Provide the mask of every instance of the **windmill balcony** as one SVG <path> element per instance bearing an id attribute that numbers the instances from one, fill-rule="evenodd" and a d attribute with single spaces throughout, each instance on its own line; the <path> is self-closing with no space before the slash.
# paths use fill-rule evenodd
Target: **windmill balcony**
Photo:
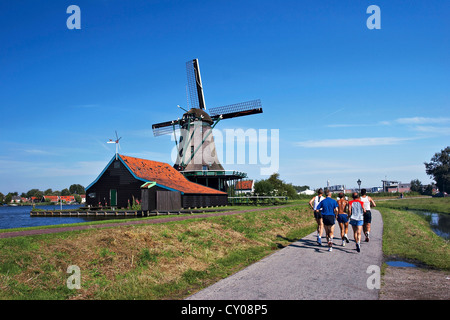
<path id="1" fill-rule="evenodd" d="M 247 174 L 243 172 L 234 171 L 216 170 L 190 170 L 188 171 L 182 171 L 181 173 L 185 176 L 233 176 L 237 178 L 246 178 Z"/>

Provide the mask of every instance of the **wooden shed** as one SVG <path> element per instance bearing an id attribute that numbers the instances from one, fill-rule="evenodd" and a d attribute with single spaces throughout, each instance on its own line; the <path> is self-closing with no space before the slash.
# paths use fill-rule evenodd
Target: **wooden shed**
<path id="1" fill-rule="evenodd" d="M 192 182 L 185 178 L 182 174 L 167 163 L 120 155 L 115 155 L 100 174 L 86 189 L 86 204 L 92 206 L 110 206 L 120 208 L 126 208 L 134 202 L 141 204 L 143 210 L 178 210 L 182 208 L 227 205 L 227 193 Z"/>

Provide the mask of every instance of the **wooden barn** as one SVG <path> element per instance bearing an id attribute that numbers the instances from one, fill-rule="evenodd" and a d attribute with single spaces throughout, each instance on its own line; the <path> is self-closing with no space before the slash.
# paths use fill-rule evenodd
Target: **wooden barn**
<path id="1" fill-rule="evenodd" d="M 178 210 L 182 208 L 227 205 L 227 193 L 214 189 L 189 181 L 178 171 L 166 163 L 132 157 L 116 154 L 100 174 L 86 189 L 86 204 L 92 207 L 103 206 L 108 206 L 120 208 L 126 208 L 135 201 L 141 203 L 142 210 Z"/>

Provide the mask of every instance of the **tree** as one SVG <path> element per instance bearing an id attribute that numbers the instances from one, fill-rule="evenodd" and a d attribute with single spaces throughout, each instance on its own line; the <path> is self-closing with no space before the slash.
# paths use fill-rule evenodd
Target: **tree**
<path id="1" fill-rule="evenodd" d="M 411 183 L 410 190 L 412 191 L 422 193 L 423 191 L 423 186 L 419 179 L 413 179 L 415 180 L 411 180 L 410 185 Z"/>
<path id="2" fill-rule="evenodd" d="M 73 194 L 85 194 L 85 189 L 82 185 L 78 184 L 72 184 L 69 188 L 70 193 Z"/>
<path id="3" fill-rule="evenodd" d="M 300 186 L 293 185 L 294 189 L 298 192 L 299 192 L 310 189 L 310 187 L 308 185 Z"/>
<path id="4" fill-rule="evenodd" d="M 435 181 L 437 186 L 441 192 L 450 192 L 450 146 L 449 146 L 434 155 L 429 163 L 425 162 L 426 172 Z"/>
<path id="5" fill-rule="evenodd" d="M 26 194 L 28 198 L 33 197 L 42 197 L 43 193 L 38 189 L 33 189 L 29 190 Z"/>
<path id="6" fill-rule="evenodd" d="M 53 190 L 50 188 L 44 191 L 44 195 L 52 195 L 53 194 Z"/>
<path id="7" fill-rule="evenodd" d="M 61 196 L 67 196 L 71 195 L 70 191 L 66 188 L 62 190 L 61 191 Z"/>
<path id="8" fill-rule="evenodd" d="M 0 203 L 1 205 L 4 201 L 4 197 L 5 199 L 4 193 L 3 195 L 0 191 Z"/>
<path id="9" fill-rule="evenodd" d="M 256 181 L 254 185 L 254 193 L 260 195 L 270 195 L 271 193 L 274 189 L 273 185 L 267 180 L 258 180 L 260 181 Z"/>
<path id="10" fill-rule="evenodd" d="M 280 174 L 278 173 L 273 173 L 267 180 L 271 183 L 275 190 L 276 189 L 278 191 L 282 191 L 283 189 L 284 182 L 279 178 Z"/>
<path id="11" fill-rule="evenodd" d="M 80 195 L 76 194 L 74 196 L 75 200 L 77 203 L 81 203 L 82 200 Z"/>

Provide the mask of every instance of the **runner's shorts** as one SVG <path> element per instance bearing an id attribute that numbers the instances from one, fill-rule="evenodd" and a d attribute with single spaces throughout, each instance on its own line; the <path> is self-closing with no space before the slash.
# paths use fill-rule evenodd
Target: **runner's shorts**
<path id="1" fill-rule="evenodd" d="M 318 211 L 314 210 L 314 217 L 317 219 L 322 219 L 322 215 L 321 211 Z"/>
<path id="2" fill-rule="evenodd" d="M 350 225 L 357 226 L 363 226 L 364 221 L 362 220 L 355 220 L 351 219 L 350 221 Z"/>
<path id="3" fill-rule="evenodd" d="M 364 223 L 371 223 L 372 219 L 371 211 L 369 210 L 367 210 L 364 214 Z"/>
<path id="4" fill-rule="evenodd" d="M 328 225 L 334 225 L 335 223 L 335 216 L 334 214 L 332 215 L 323 215 L 323 221 L 324 225 L 330 226 Z"/>
<path id="5" fill-rule="evenodd" d="M 348 215 L 346 214 L 339 214 L 337 218 L 337 221 L 340 223 L 347 223 L 348 221 Z"/>

